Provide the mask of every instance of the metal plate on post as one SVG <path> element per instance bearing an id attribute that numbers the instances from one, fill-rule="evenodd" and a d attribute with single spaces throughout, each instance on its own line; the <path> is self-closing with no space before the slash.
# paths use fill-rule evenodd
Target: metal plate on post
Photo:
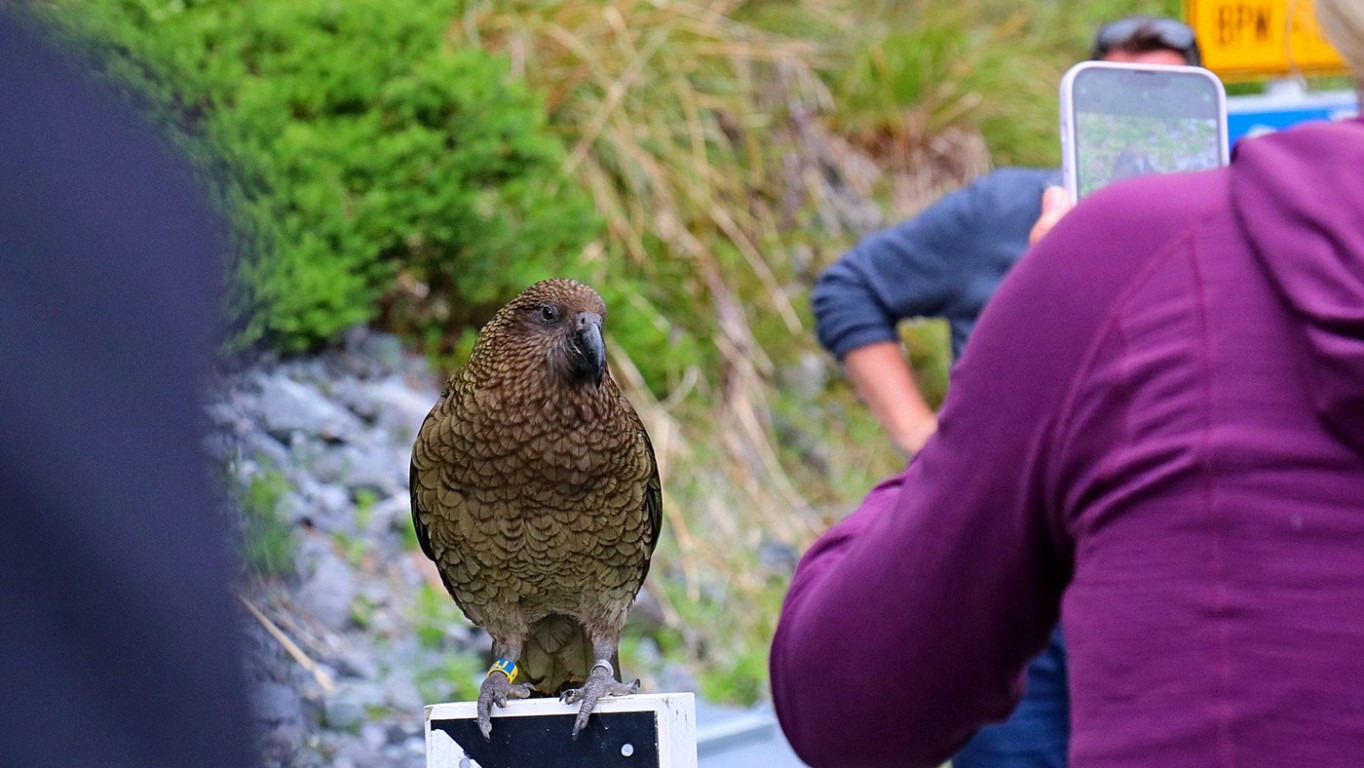
<path id="1" fill-rule="evenodd" d="M 610 697 L 599 701 L 585 728 L 575 738 L 571 734 L 578 707 L 561 704 L 557 699 L 532 699 L 509 702 L 506 708 L 494 708 L 491 738 L 486 741 L 478 729 L 475 702 L 459 702 L 433 705 L 426 707 L 427 768 L 697 768 L 694 696 L 688 692 Z"/>
<path id="2" fill-rule="evenodd" d="M 654 768 L 659 765 L 656 718 L 653 712 L 625 712 L 593 715 L 584 729 L 574 738 L 571 734 L 575 715 L 553 715 L 533 717 L 506 717 L 496 719 L 490 739 L 485 741 L 474 720 L 466 719 L 432 720 L 431 730 L 445 732 L 482 768 L 524 768 L 528 766 L 551 765 L 555 768 Z"/>

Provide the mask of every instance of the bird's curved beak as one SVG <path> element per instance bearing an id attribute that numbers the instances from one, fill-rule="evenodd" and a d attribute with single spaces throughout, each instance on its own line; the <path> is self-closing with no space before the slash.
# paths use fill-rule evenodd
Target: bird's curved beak
<path id="1" fill-rule="evenodd" d="M 603 319 L 601 315 L 593 312 L 583 312 L 578 314 L 575 320 L 575 354 L 574 367 L 576 372 L 591 377 L 596 385 L 600 386 L 606 368 L 606 350 L 601 329 Z"/>

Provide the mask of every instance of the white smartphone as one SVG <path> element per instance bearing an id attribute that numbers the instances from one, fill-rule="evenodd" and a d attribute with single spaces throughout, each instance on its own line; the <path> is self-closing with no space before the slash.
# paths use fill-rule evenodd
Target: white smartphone
<path id="1" fill-rule="evenodd" d="M 1089 60 L 1076 65 L 1065 74 L 1060 86 L 1061 128 L 1064 182 L 1073 202 L 1114 181 L 1145 174 L 1206 170 L 1228 163 L 1229 155 L 1225 88 L 1213 73 L 1200 67 L 1123 64 Z"/>

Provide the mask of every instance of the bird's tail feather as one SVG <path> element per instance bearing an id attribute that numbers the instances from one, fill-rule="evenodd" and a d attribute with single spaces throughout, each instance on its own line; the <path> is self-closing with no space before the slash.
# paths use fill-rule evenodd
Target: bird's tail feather
<path id="1" fill-rule="evenodd" d="M 594 662 L 591 643 L 584 627 L 573 618 L 559 614 L 551 614 L 532 625 L 522 651 L 521 668 L 540 693 L 551 696 L 558 695 L 568 688 L 579 687 L 584 684 Z"/>

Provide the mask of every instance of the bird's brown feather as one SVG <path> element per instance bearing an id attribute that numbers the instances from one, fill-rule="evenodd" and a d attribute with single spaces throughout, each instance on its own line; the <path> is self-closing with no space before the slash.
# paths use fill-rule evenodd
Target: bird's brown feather
<path id="1" fill-rule="evenodd" d="M 568 682 L 586 679 L 593 649 L 568 633 L 563 621 L 579 624 L 581 637 L 618 637 L 629 607 L 644 581 L 661 527 L 661 488 L 653 448 L 638 416 L 605 369 L 591 373 L 592 349 L 604 356 L 603 346 L 587 344 L 568 327 L 578 317 L 605 317 L 606 310 L 596 292 L 579 282 L 557 279 L 536 283 L 501 309 L 481 332 L 467 364 L 450 378 L 414 443 L 410 478 L 413 520 L 423 552 L 436 563 L 449 592 L 468 618 L 491 634 L 496 646 L 513 641 L 527 645 L 523 662 L 536 668 L 530 679 L 542 679 L 546 695 Z"/>

